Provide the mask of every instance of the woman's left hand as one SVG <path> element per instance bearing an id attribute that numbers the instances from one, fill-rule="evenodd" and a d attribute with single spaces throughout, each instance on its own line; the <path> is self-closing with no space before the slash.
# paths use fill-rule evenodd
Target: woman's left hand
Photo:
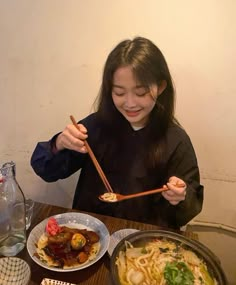
<path id="1" fill-rule="evenodd" d="M 185 200 L 186 192 L 186 183 L 178 177 L 173 176 L 171 177 L 170 177 L 168 182 L 166 184 L 169 190 L 165 191 L 162 192 L 162 196 L 167 200 L 168 200 L 170 204 L 175 205 L 176 205 L 181 201 Z"/>

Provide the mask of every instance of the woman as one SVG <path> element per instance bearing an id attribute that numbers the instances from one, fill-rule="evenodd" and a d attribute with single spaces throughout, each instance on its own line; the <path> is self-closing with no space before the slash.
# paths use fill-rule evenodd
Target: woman
<path id="1" fill-rule="evenodd" d="M 174 117 L 174 105 L 175 93 L 170 73 L 164 57 L 160 50 L 148 39 L 138 37 L 131 40 L 125 40 L 118 44 L 109 55 L 105 64 L 100 92 L 97 102 L 97 108 L 95 112 L 79 122 L 79 131 L 73 124 L 69 124 L 62 132 L 56 135 L 48 142 L 39 142 L 31 158 L 31 164 L 35 172 L 46 181 L 51 182 L 68 177 L 81 168 L 81 172 L 74 196 L 73 208 L 123 218 L 175 228 L 184 225 L 201 211 L 203 199 L 203 188 L 200 184 L 199 170 L 194 150 L 189 137 Z M 106 191 L 104 186 L 88 154 L 84 142 L 87 139 L 114 191 L 123 194 L 129 194 L 161 187 L 165 184 L 169 190 L 158 194 L 132 199 L 117 203 L 105 203 L 99 200 L 98 196 Z"/>

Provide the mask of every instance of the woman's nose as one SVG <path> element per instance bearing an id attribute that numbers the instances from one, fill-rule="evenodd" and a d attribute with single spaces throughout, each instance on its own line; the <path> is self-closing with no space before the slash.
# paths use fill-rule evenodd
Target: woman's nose
<path id="1" fill-rule="evenodd" d="M 130 108 L 136 106 L 136 101 L 134 96 L 132 95 L 134 94 L 129 93 L 127 95 L 126 93 L 125 100 L 125 106 Z"/>

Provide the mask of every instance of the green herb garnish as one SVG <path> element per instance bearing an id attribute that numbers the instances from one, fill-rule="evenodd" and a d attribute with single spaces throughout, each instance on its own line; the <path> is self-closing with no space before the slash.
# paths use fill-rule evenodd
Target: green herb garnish
<path id="1" fill-rule="evenodd" d="M 168 262 L 165 267 L 164 272 L 164 277 L 167 282 L 168 285 L 193 285 L 194 283 L 194 277 L 192 272 L 191 271 L 184 262 Z"/>

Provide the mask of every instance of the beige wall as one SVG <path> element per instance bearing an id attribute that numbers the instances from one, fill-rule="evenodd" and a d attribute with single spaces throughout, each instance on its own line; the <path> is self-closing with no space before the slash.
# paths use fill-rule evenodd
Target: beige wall
<path id="1" fill-rule="evenodd" d="M 0 0 L 0 120 L 1 124 L 0 147 L 0 162 L 14 160 L 17 165 L 17 177 L 26 194 L 37 200 L 70 207 L 78 174 L 66 180 L 50 184 L 44 182 L 33 173 L 29 161 L 37 141 L 47 140 L 55 133 L 61 130 L 69 121 L 69 115 L 73 114 L 78 120 L 91 112 L 91 105 L 98 92 L 104 62 L 108 53 L 120 40 L 137 35 L 148 37 L 158 45 L 166 57 L 177 89 L 177 116 L 191 137 L 198 157 L 202 180 L 205 187 L 205 199 L 204 208 L 198 219 L 213 221 L 236 227 L 236 211 L 235 207 L 236 173 L 235 168 L 236 146 L 235 84 L 236 80 L 235 71 L 236 61 L 235 51 L 236 1 L 204 0 L 196 1 L 182 0 L 176 1 L 146 0 L 121 0 L 117 1 L 99 0 L 42 0 L 38 1 L 22 0 Z"/>

